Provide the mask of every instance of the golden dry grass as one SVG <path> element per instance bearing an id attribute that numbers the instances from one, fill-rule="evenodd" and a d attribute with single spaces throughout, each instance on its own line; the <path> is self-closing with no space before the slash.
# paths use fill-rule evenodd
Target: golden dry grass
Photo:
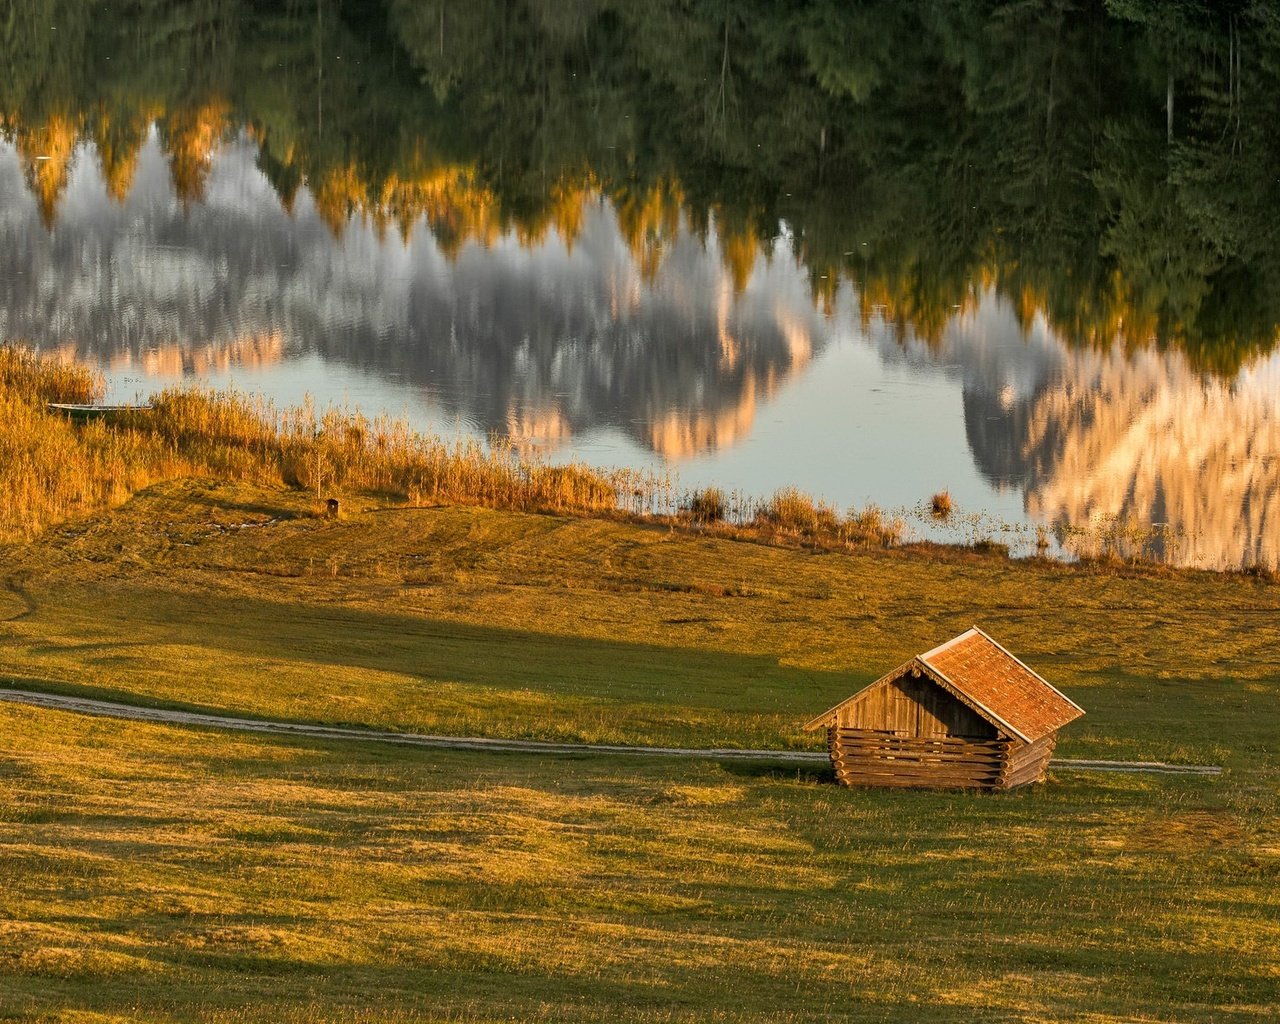
<path id="1" fill-rule="evenodd" d="M 358 412 L 333 409 L 319 411 L 311 404 L 277 411 L 269 402 L 237 394 L 178 388 L 155 395 L 149 409 L 77 425 L 45 407 L 50 401 L 88 403 L 101 394 L 100 382 L 86 369 L 13 346 L 0 348 L 0 538 L 29 538 L 50 524 L 82 511 L 113 505 L 153 483 L 194 475 L 297 486 L 323 495 L 349 490 L 376 492 L 416 504 L 448 502 L 521 509 L 585 512 L 615 510 L 622 474 L 606 475 L 579 465 L 550 465 L 506 442 L 447 444 L 385 417 L 370 421 Z"/>
<path id="2" fill-rule="evenodd" d="M 152 484 L 192 476 L 291 486 L 314 493 L 318 501 L 340 494 L 361 493 L 418 506 L 446 503 L 519 510 L 683 520 L 716 527 L 733 536 L 839 546 L 896 544 L 903 528 L 872 506 L 842 519 L 834 509 L 790 488 L 759 504 L 734 495 L 733 503 L 715 487 L 678 499 L 665 479 L 627 469 L 599 470 L 581 464 L 553 465 L 508 438 L 451 443 L 413 431 L 405 422 L 384 416 L 371 420 L 356 410 L 316 408 L 312 402 L 279 410 L 266 399 L 196 388 L 171 388 L 152 397 L 149 408 L 76 425 L 45 407 L 51 401 L 85 403 L 101 395 L 101 383 L 88 369 L 13 346 L 0 348 L 0 539 L 31 539 L 47 526 L 84 511 L 115 505 Z"/>
<path id="3" fill-rule="evenodd" d="M 115 503 L 156 479 L 170 478 L 191 469 L 158 439 L 137 433 L 113 430 L 98 422 L 78 428 L 46 409 L 47 402 L 85 403 L 100 395 L 100 382 L 84 367 L 36 355 L 25 349 L 0 346 L 0 539 L 33 535 L 46 525 L 85 510 Z"/>
<path id="4" fill-rule="evenodd" d="M 839 790 L 808 774 L 749 766 L 407 751 L 253 738 L 0 707 L 6 743 L 0 771 L 0 1019 L 174 1021 L 622 1021 L 626 1022 L 1009 1021 L 1267 1021 L 1280 965 L 1277 827 L 1217 781 L 1057 775 L 1047 787 L 998 797 Z"/>
<path id="5" fill-rule="evenodd" d="M 474 476 L 449 483 L 477 503 L 393 507 L 373 490 L 345 494 L 341 518 L 316 517 L 307 461 L 331 434 L 330 470 L 348 480 L 379 465 L 360 461 L 371 437 L 341 434 L 354 420 L 275 419 L 251 403 L 170 394 L 147 428 L 35 424 L 74 454 L 131 432 L 223 478 L 156 481 L 109 510 L 91 495 L 31 541 L 0 543 L 0 683 L 281 718 L 466 734 L 701 745 L 797 746 L 814 742 L 797 725 L 895 663 L 978 621 L 1089 710 L 1063 734 L 1059 754 L 1225 763 L 1221 778 L 1102 776 L 1056 771 L 1045 786 L 998 796 L 837 790 L 822 773 L 755 765 L 476 754 L 249 738 L 0 706 L 0 1021 L 410 1021 L 727 1022 L 892 1021 L 1270 1021 L 1280 980 L 1280 801 L 1274 752 L 1280 743 L 1280 589 L 1264 577 L 1006 561 L 953 550 L 777 546 L 736 541 L 733 523 L 699 528 L 481 507 Z M 776 536 L 801 535 L 810 512 L 796 498 Z"/>

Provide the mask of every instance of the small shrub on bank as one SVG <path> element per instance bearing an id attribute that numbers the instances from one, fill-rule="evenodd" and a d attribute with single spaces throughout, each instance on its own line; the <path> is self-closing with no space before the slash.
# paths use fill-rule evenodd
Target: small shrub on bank
<path id="1" fill-rule="evenodd" d="M 860 510 L 851 511 L 842 524 L 841 531 L 846 542 L 857 545 L 890 547 L 901 542 L 905 526 L 900 519 L 886 520 L 881 509 L 875 505 L 869 505 Z"/>
<path id="2" fill-rule="evenodd" d="M 934 494 L 930 501 L 930 513 L 936 520 L 945 521 L 951 517 L 954 507 L 952 497 L 947 489 Z"/>
<path id="3" fill-rule="evenodd" d="M 806 537 L 812 537 L 825 533 L 834 536 L 838 533 L 840 522 L 836 510 L 828 504 L 818 501 L 794 488 L 785 488 L 777 491 L 758 513 L 756 522 L 783 532 Z"/>
<path id="4" fill-rule="evenodd" d="M 714 487 L 708 487 L 701 490 L 694 492 L 689 501 L 688 512 L 692 521 L 701 524 L 709 524 L 723 521 L 727 514 L 727 501 L 724 492 Z"/>
<path id="5" fill-rule="evenodd" d="M 1240 572 L 1245 576 L 1269 583 L 1275 583 L 1280 582 L 1280 566 L 1258 562 L 1254 562 L 1244 566 Z"/>

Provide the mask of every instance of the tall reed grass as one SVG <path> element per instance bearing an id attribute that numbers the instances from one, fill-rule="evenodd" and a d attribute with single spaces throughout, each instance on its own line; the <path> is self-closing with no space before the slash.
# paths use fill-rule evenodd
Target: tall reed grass
<path id="1" fill-rule="evenodd" d="M 180 388 L 160 392 L 146 409 L 77 426 L 46 407 L 50 401 L 89 403 L 102 395 L 101 382 L 89 370 L 15 347 L 0 347 L 0 538 L 30 537 L 47 525 L 82 510 L 117 503 L 150 484 L 191 474 L 292 485 L 321 492 L 345 489 L 378 492 L 415 503 L 453 502 L 525 510 L 587 513 L 618 509 L 619 480 L 581 465 L 551 465 L 508 442 L 450 444 L 412 431 L 405 423 L 384 418 L 371 421 L 356 412 L 334 409 L 318 412 L 313 403 L 278 411 L 269 401 L 233 393 Z M 625 486 L 634 490 L 639 478 L 625 473 Z"/>
<path id="2" fill-rule="evenodd" d="M 159 476 L 171 476 L 185 469 L 171 447 L 158 438 L 134 431 L 118 431 L 98 422 L 78 428 L 46 408 L 48 402 L 87 403 L 102 395 L 102 381 L 85 367 L 38 355 L 22 348 L 0 347 L 0 538 L 30 536 L 48 524 L 84 509 L 117 502 Z"/>
<path id="3" fill-rule="evenodd" d="M 902 526 L 871 507 L 842 518 L 835 509 L 791 488 L 763 502 L 710 487 L 684 497 L 675 494 L 670 476 L 631 469 L 603 471 L 580 464 L 552 464 L 510 439 L 450 442 L 417 433 L 403 421 L 341 409 L 318 410 L 313 402 L 279 410 L 268 399 L 188 387 L 159 392 L 147 408 L 78 425 L 47 409 L 48 402 L 88 403 L 102 397 L 102 381 L 87 369 L 17 347 L 0 347 L 0 539 L 27 538 L 50 524 L 78 512 L 117 503 L 155 482 L 194 475 L 294 486 L 327 497 L 341 491 L 375 493 L 414 504 L 457 503 L 518 510 L 588 514 L 625 513 L 724 529 L 727 535 L 795 539 L 825 545 L 889 545 L 900 540 Z"/>
<path id="4" fill-rule="evenodd" d="M 901 542 L 905 527 L 899 519 L 886 519 L 880 507 L 872 505 L 852 510 L 843 518 L 834 506 L 815 499 L 793 488 L 782 488 L 759 507 L 751 524 L 757 531 L 792 537 L 828 546 L 891 546 Z"/>
<path id="5" fill-rule="evenodd" d="M 694 523 L 709 524 L 724 521 L 728 514 L 729 504 L 723 491 L 715 487 L 707 487 L 692 493 L 687 503 L 687 513 Z"/>
<path id="6" fill-rule="evenodd" d="M 814 499 L 794 488 L 782 488 L 757 513 L 757 520 L 783 531 L 805 537 L 812 537 L 836 532 L 840 526 L 839 514 L 834 507 Z"/>

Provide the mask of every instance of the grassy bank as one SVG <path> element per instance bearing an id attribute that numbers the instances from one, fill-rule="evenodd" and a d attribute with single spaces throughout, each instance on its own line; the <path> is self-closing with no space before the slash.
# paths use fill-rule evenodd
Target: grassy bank
<path id="1" fill-rule="evenodd" d="M 0 706 L 0 1020 L 93 1020 L 1018 1021 L 1267 1020 L 1277 996 L 1280 844 L 1276 766 L 1280 588 L 1240 576 L 1023 565 L 966 554 L 883 551 L 843 554 L 745 543 L 632 523 L 453 506 L 392 510 L 351 506 L 339 521 L 314 516 L 307 495 L 287 488 L 190 481 L 155 486 L 113 510 L 46 530 L 39 540 L 5 549 L 0 618 L 0 677 L 9 684 L 288 718 L 495 735 L 778 746 L 810 743 L 797 724 L 895 662 L 977 619 L 1089 709 L 1064 735 L 1060 753 L 1226 763 L 1228 774 L 1214 780 L 1053 773 L 1045 787 L 1001 796 L 838 791 L 823 773 L 697 762 L 640 765 L 601 758 L 490 756 L 253 739 Z"/>
<path id="2" fill-rule="evenodd" d="M 0 651 L 0 669 L 48 687 L 268 716 L 430 731 L 599 741 L 798 746 L 816 742 L 797 730 L 802 721 L 904 659 L 978 621 L 1092 712 L 1063 736 L 1061 751 L 1072 756 L 1150 757 L 1216 763 L 1241 751 L 1265 748 L 1280 672 L 1280 587 L 1250 577 L 1011 563 L 963 552 L 872 551 L 834 554 L 692 534 L 672 527 L 453 506 L 391 509 L 351 504 L 340 521 L 315 517 L 306 495 L 289 489 L 188 481 L 158 486 L 110 513 L 49 530 L 38 542 L 10 549 L 7 639 Z"/>
<path id="3" fill-rule="evenodd" d="M 195 457 L 216 429 L 183 438 L 154 431 L 163 416 L 135 433 L 175 462 L 128 494 L 82 496 L 25 538 L 0 542 L 0 684 L 294 720 L 461 734 L 693 745 L 812 746 L 798 725 L 891 666 L 978 622 L 1088 709 L 1062 736 L 1059 754 L 1225 764 L 1219 778 L 1104 776 L 1054 771 L 1045 786 L 999 795 L 841 790 L 823 773 L 727 763 L 473 754 L 238 736 L 0 706 L 0 1020 L 75 1021 L 1075 1021 L 1269 1021 L 1280 998 L 1280 588 L 1264 578 L 1107 565 L 1018 564 L 965 550 L 747 543 L 693 523 L 514 508 L 345 489 L 341 517 L 317 515 L 313 491 L 283 479 L 284 428 Z M 57 423 L 68 464 L 112 432 Z"/>

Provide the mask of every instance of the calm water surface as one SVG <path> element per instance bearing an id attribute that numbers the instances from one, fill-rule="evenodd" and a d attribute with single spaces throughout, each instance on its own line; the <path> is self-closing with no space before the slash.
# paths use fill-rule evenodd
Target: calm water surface
<path id="1" fill-rule="evenodd" d="M 1227 568 L 1280 556 L 1280 308 L 1273 228 L 1275 144 L 1265 130 L 1276 82 L 1236 57 L 1268 42 L 1268 26 L 1194 14 L 1175 26 L 1113 21 L 1097 11 L 994 5 L 941 18 L 935 5 L 871 5 L 857 15 L 824 3 L 752 23 L 655 4 L 669 20 L 621 4 L 571 2 L 556 14 L 538 5 L 478 5 L 322 4 L 313 11 L 229 3 L 158 4 L 170 31 L 151 45 L 126 17 L 105 34 L 70 16 L 56 27 L 22 24 L 14 82 L 0 98 L 0 335 L 86 358 L 105 369 L 112 401 L 186 381 L 392 413 L 445 436 L 518 435 L 556 458 L 670 471 L 683 489 L 710 483 L 760 496 L 790 484 L 844 507 L 872 502 L 902 512 L 918 535 L 1003 539 L 1028 552 L 1039 524 L 1079 551 L 1107 543 L 1185 564 Z M 905 66 L 853 56 L 857 43 L 891 32 L 926 40 Z M 944 530 L 914 510 L 945 487 L 965 514 Z M 1112 82 L 1117 53 L 1140 70 Z M 1015 69 L 984 63 L 983 52 L 1018 58 Z"/>

